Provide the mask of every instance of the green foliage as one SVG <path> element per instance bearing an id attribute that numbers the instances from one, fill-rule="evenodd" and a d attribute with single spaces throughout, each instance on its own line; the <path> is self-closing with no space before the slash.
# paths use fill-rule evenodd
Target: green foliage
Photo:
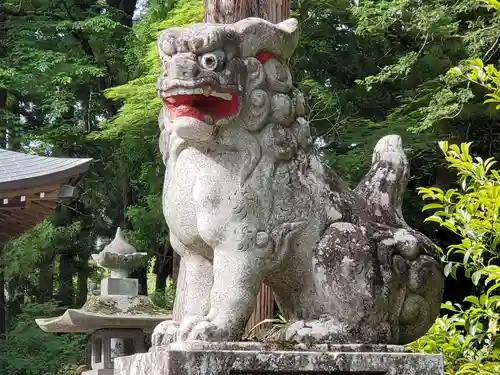
<path id="1" fill-rule="evenodd" d="M 437 187 L 420 188 L 419 192 L 428 203 L 422 210 L 434 212 L 425 221 L 436 223 L 452 232 L 460 239 L 460 243 L 450 245 L 443 254 L 445 265 L 445 275 L 456 278 L 458 268 L 465 270 L 465 275 L 476 287 L 477 293 L 464 299 L 466 307 L 448 302 L 442 305 L 443 309 L 450 311 L 452 315 L 439 319 L 428 334 L 408 347 L 413 350 L 422 350 L 428 352 L 444 352 L 448 374 L 491 374 L 500 369 L 500 345 L 498 321 L 500 317 L 500 297 L 497 290 L 500 286 L 500 268 L 497 264 L 500 253 L 500 211 L 500 171 L 493 168 L 496 161 L 492 158 L 484 160 L 480 157 L 474 157 L 470 151 L 470 142 L 459 145 L 440 142 L 440 147 L 450 168 L 458 176 L 457 187 L 443 190 Z"/>
<path id="2" fill-rule="evenodd" d="M 445 274 L 455 275 L 457 267 L 463 267 L 467 270 L 466 274 L 476 286 L 482 274 L 491 273 L 491 277 L 486 283 L 495 282 L 494 276 L 497 271 L 493 265 L 500 253 L 497 248 L 500 241 L 500 221 L 499 217 L 500 201 L 500 172 L 492 168 L 495 163 L 493 157 L 485 160 L 479 157 L 474 158 L 470 153 L 470 143 L 463 143 L 460 147 L 454 144 L 450 145 L 446 142 L 440 142 L 440 146 L 445 154 L 450 169 L 455 170 L 459 178 L 460 189 L 449 189 L 445 192 L 441 189 L 436 187 L 419 189 L 424 198 L 433 202 L 424 206 L 424 210 L 437 210 L 425 221 L 433 221 L 453 232 L 463 239 L 461 243 L 450 246 L 446 254 L 448 259 L 455 254 L 462 255 L 459 262 L 448 262 L 445 268 Z"/>
<path id="3" fill-rule="evenodd" d="M 171 278 L 167 278 L 165 291 L 153 290 L 148 293 L 153 303 L 157 306 L 167 310 L 173 310 L 174 303 L 175 299 L 175 285 Z"/>
<path id="4" fill-rule="evenodd" d="M 5 268 L 5 275 L 7 279 L 14 276 L 19 277 L 28 277 L 37 275 L 34 272 L 41 266 L 41 262 L 44 257 L 57 253 L 58 250 L 65 249 L 70 246 L 75 245 L 82 228 L 80 222 L 74 222 L 67 226 L 56 227 L 53 223 L 48 220 L 44 220 L 41 224 L 37 225 L 34 229 L 25 233 L 7 244 L 5 255 L 3 261 L 9 266 Z"/>
<path id="5" fill-rule="evenodd" d="M 104 98 L 102 91 L 108 86 L 122 83 L 127 79 L 126 67 L 123 63 L 124 41 L 123 35 L 127 32 L 131 19 L 131 14 L 126 13 L 130 4 L 134 9 L 136 0 L 128 0 L 117 5 L 111 2 L 93 0 L 81 3 L 46 0 L 34 2 L 20 2 L 7 0 L 3 3 L 3 11 L 7 18 L 4 25 L 5 31 L 0 38 L 3 51 L 0 66 L 0 87 L 9 99 L 6 107 L 2 104 L 1 122 L 2 132 L 6 127 L 17 142 L 21 142 L 24 134 L 40 127 L 67 124 L 88 131 L 98 126 L 100 116 L 114 115 L 116 108 Z"/>
<path id="6" fill-rule="evenodd" d="M 496 10 L 500 10 L 500 2 L 497 0 L 482 0 L 482 3 L 484 3 L 488 4 L 489 8 L 495 9 Z"/>
<path id="7" fill-rule="evenodd" d="M 156 43 L 156 38 L 159 31 L 165 28 L 199 22 L 203 19 L 203 4 L 201 0 L 179 0 L 173 8 L 167 9 L 155 7 L 149 8 L 140 23 L 134 26 L 136 38 L 129 41 L 135 60 L 131 63 L 135 65 L 139 61 L 141 75 L 123 85 L 111 88 L 106 91 L 107 98 L 123 101 L 123 105 L 118 115 L 105 125 L 105 131 L 98 134 L 102 136 L 114 136 L 118 133 L 123 134 L 136 131 L 136 129 L 147 127 L 156 135 L 158 113 L 160 108 L 160 100 L 156 94 L 156 82 L 159 71 L 159 60 Z M 163 14 L 165 18 L 156 18 Z M 136 44 L 140 46 L 136 52 Z"/>
<path id="8" fill-rule="evenodd" d="M 465 58 L 485 53 L 494 44 L 497 37 L 494 31 L 499 25 L 498 17 L 478 9 L 476 0 L 449 1 L 445 0 L 433 1 L 424 1 L 421 5 L 407 0 L 399 1 L 365 1 L 353 10 L 358 19 L 357 32 L 361 35 L 385 34 L 397 39 L 411 47 L 396 52 L 393 63 L 383 67 L 379 73 L 364 78 L 358 81 L 370 90 L 374 85 L 399 83 L 402 93 L 407 99 L 400 101 L 389 117 L 402 116 L 408 121 L 408 130 L 420 132 L 450 121 L 455 122 L 471 116 L 471 112 L 476 110 L 474 104 L 476 96 L 469 86 L 462 87 L 461 81 L 447 76 L 446 72 L 451 64 L 455 65 Z"/>
<path id="9" fill-rule="evenodd" d="M 54 300 L 43 304 L 26 303 L 23 307 L 23 313 L 17 317 L 14 327 L 4 339 L 0 341 L 0 368 L 3 374 L 14 375 L 76 375 L 81 369 L 85 353 L 85 347 L 87 339 L 86 335 L 44 333 L 36 326 L 34 320 L 43 317 L 48 317 L 61 312 Z"/>
<path id="10" fill-rule="evenodd" d="M 495 109 L 500 110 L 500 73 L 493 64 L 484 64 L 483 60 L 478 58 L 479 59 L 466 60 L 459 66 L 452 68 L 449 72 L 450 75 L 456 75 L 478 85 L 488 92 L 484 95 L 488 98 L 483 103 L 492 103 L 496 105 Z"/>

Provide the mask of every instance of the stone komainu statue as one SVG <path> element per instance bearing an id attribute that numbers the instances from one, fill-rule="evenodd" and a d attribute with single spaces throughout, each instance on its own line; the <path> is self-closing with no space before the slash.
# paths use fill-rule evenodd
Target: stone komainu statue
<path id="1" fill-rule="evenodd" d="M 263 282 L 272 287 L 279 307 L 293 321 L 286 333 L 286 340 L 301 342 L 372 343 L 405 344 L 425 334 L 439 313 L 444 280 L 438 256 L 430 239 L 406 225 L 401 210 L 402 196 L 408 180 L 408 165 L 399 136 L 386 136 L 376 144 L 371 170 L 353 191 L 331 170 L 323 164 L 312 148 L 303 97 L 292 85 L 291 74 L 286 64 L 298 41 L 297 21 L 293 19 L 275 25 L 260 19 L 250 18 L 230 25 L 203 24 L 167 29 L 160 34 L 158 43 L 162 70 L 157 87 L 164 105 L 160 117 L 160 146 L 166 168 L 163 197 L 164 214 L 169 227 L 171 244 L 183 259 L 186 287 L 182 308 L 183 322 L 164 322 L 157 327 L 153 335 L 154 346 L 184 340 L 240 340 L 246 323 L 254 307 L 259 286 Z"/>

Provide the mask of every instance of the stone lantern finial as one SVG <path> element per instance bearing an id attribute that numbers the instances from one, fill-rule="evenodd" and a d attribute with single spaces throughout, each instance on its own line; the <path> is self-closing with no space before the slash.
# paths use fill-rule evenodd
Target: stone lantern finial
<path id="1" fill-rule="evenodd" d="M 142 253 L 137 252 L 133 246 L 127 242 L 120 227 L 118 226 L 115 237 L 112 242 L 107 245 L 99 254 L 92 254 L 92 259 L 100 266 L 111 271 L 111 278 L 127 278 L 132 270 L 141 266 L 146 262 L 148 254 L 144 252 Z"/>

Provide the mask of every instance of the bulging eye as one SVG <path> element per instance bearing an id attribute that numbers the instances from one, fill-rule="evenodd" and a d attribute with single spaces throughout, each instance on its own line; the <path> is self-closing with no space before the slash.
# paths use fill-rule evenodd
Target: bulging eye
<path id="1" fill-rule="evenodd" d="M 209 53 L 203 54 L 200 58 L 200 63 L 203 69 L 214 71 L 219 71 L 223 69 L 224 67 L 225 55 L 223 51 L 221 51 L 217 50 Z"/>

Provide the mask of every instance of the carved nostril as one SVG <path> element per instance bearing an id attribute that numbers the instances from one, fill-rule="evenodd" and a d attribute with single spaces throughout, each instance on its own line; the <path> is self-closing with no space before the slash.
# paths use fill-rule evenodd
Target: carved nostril
<path id="1" fill-rule="evenodd" d="M 199 69 L 197 64 L 195 63 L 193 63 L 190 70 L 191 70 L 191 75 L 192 77 L 196 77 L 199 73 Z"/>
<path id="2" fill-rule="evenodd" d="M 176 61 L 172 67 L 171 73 L 171 77 L 175 77 L 179 78 L 184 79 L 194 78 L 198 76 L 200 70 L 199 69 L 197 62 L 187 58 L 185 59 Z"/>

